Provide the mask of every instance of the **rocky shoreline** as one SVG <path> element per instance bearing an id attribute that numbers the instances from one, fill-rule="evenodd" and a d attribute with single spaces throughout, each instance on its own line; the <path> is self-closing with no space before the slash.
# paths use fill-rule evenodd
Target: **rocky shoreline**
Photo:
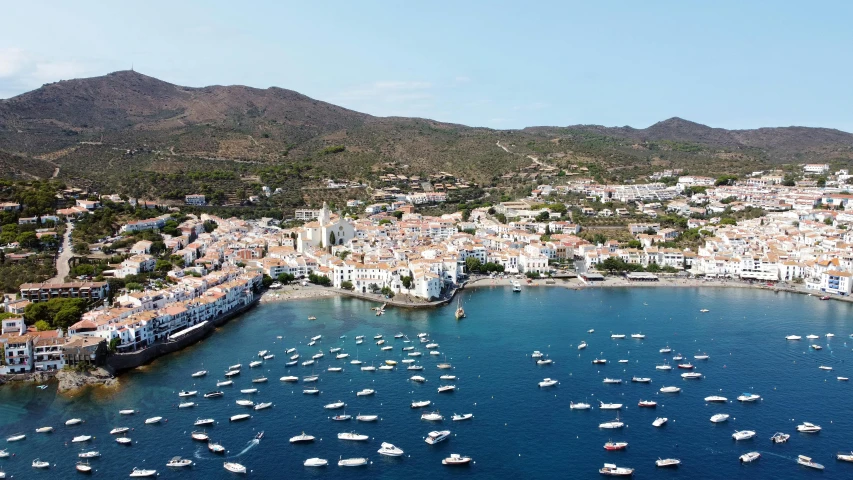
<path id="1" fill-rule="evenodd" d="M 107 387 L 116 387 L 119 383 L 118 379 L 103 368 L 96 368 L 87 372 L 80 372 L 72 370 L 63 370 L 57 373 L 55 377 L 58 382 L 58 392 L 63 393 L 72 393 L 86 387 L 99 385 Z"/>

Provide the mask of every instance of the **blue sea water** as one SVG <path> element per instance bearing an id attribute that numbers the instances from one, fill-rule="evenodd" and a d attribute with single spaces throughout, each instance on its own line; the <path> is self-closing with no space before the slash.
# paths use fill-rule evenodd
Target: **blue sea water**
<path id="1" fill-rule="evenodd" d="M 468 318 L 458 322 L 453 318 L 454 305 L 426 312 L 389 308 L 384 316 L 375 317 L 368 302 L 344 298 L 265 304 L 233 321 L 197 345 L 121 377 L 121 388 L 111 393 L 94 389 L 70 399 L 56 394 L 55 384 L 43 392 L 30 385 L 0 387 L 0 436 L 26 432 L 26 441 L 0 444 L 16 456 L 0 460 L 0 467 L 10 478 L 72 478 L 80 446 L 68 443 L 74 435 L 95 435 L 88 448 L 100 450 L 102 457 L 91 461 L 94 478 L 125 478 L 134 467 L 157 469 L 161 478 L 233 478 L 222 467 L 223 460 L 189 437 L 197 417 L 213 417 L 219 422 L 206 431 L 229 450 L 226 458 L 246 465 L 249 478 L 558 478 L 599 478 L 597 471 L 605 461 L 636 469 L 635 478 L 804 478 L 821 474 L 795 464 L 798 453 L 825 464 L 824 478 L 853 478 L 853 465 L 835 461 L 835 452 L 852 450 L 851 383 L 836 381 L 838 375 L 853 377 L 851 304 L 818 301 L 816 297 L 742 289 L 616 289 L 575 291 L 558 288 L 525 288 L 521 294 L 499 287 L 465 291 L 462 297 Z M 404 332 L 424 354 L 417 362 L 426 368 L 421 372 L 409 372 L 401 362 L 395 371 L 365 372 L 328 352 L 335 345 L 368 364 L 407 358 L 395 333 Z M 671 356 L 658 353 L 665 345 L 691 359 L 704 379 L 682 381 L 679 370 L 659 371 L 653 367 Z M 339 400 L 347 402 L 347 414 L 377 414 L 382 420 L 376 423 L 334 422 L 323 405 Z M 243 372 L 219 399 L 202 399 L 231 364 L 243 363 Z M 304 361 L 322 348 L 326 355 L 316 367 L 285 367 L 285 348 L 297 347 Z M 319 373 L 319 396 L 302 395 L 303 384 L 280 383 L 281 375 L 306 375 Z M 597 401 L 625 403 L 619 417 L 627 424 L 621 431 L 599 430 L 598 424 L 615 418 L 615 412 L 598 410 Z M 409 408 L 412 400 L 428 400 L 447 417 L 440 425 L 419 420 L 422 411 Z M 441 371 L 435 366 L 446 359 L 455 369 L 457 392 L 438 395 Z M 117 445 L 108 431 L 117 426 L 131 426 L 132 447 Z M 200 390 L 195 409 L 177 409 L 179 390 Z M 248 398 L 274 402 L 274 408 L 256 412 L 236 405 L 234 400 Z M 453 438 L 432 447 L 422 441 L 428 431 L 450 428 Z M 476 460 L 470 467 L 452 468 L 440 464 L 451 453 L 465 454 Z M 403 458 L 385 458 L 375 453 L 384 440 L 405 449 Z M 342 469 L 335 464 L 340 457 L 369 457 L 371 466 Z M 422 331 L 440 345 L 441 356 L 429 356 L 415 335 Z M 165 462 L 178 455 L 195 460 L 195 467 L 183 470 L 167 469 Z M 277 357 L 254 370 L 247 367 L 261 349 L 270 349 Z M 354 431 L 371 436 L 368 442 L 339 442 L 337 432 Z M 658 469 L 653 462 L 658 458 L 679 457 L 683 463 L 679 469 Z M 820 424 L 824 431 L 813 435 L 796 433 L 796 425 L 804 421 Z M 304 431 L 318 438 L 312 445 L 290 445 L 287 439 Z M 738 428 L 758 431 L 754 440 L 734 442 L 730 436 Z M 762 453 L 760 461 L 741 466 L 737 456 L 753 449 Z M 734 397 L 745 391 L 761 394 L 763 401 L 741 405 Z M 320 470 L 301 466 L 308 457 L 328 458 L 330 465 Z M 610 439 L 629 442 L 627 451 L 606 452 L 602 445 Z M 555 361 L 551 366 L 537 366 L 529 354 L 538 349 Z M 611 340 L 610 333 L 646 333 L 646 340 Z M 774 446 L 768 439 L 778 430 L 792 435 L 788 443 Z M 395 350 L 383 353 L 371 338 L 380 333 Z M 570 411 L 569 401 L 594 403 L 592 411 Z M 727 404 L 706 404 L 703 398 L 716 393 L 730 398 Z M 52 463 L 50 470 L 36 471 L 29 465 L 37 457 Z M 452 413 L 474 413 L 472 422 L 450 422 Z M 728 423 L 712 424 L 708 419 L 717 412 L 732 415 Z M 536 383 L 547 377 L 559 379 L 558 387 L 540 389 Z M 824 350 L 812 351 L 804 336 L 814 333 Z M 680 395 L 658 394 L 663 385 L 681 386 Z M 639 399 L 656 399 L 658 409 L 637 408 Z M 251 420 L 232 424 L 229 415 L 251 413 Z M 632 375 L 652 377 L 650 385 L 630 383 Z M 623 378 L 623 385 L 602 385 L 603 377 Z M 670 418 L 662 429 L 650 425 L 658 415 Z M 83 426 L 65 427 L 65 419 L 85 418 Z M 251 384 L 251 378 L 262 373 L 271 379 L 265 384 Z M 355 397 L 363 387 L 377 390 L 373 397 Z M 202 380 L 189 377 L 200 368 L 212 372 Z M 427 377 L 425 385 L 407 380 L 413 373 Z M 143 424 L 152 415 L 167 419 L 159 425 Z M 35 434 L 36 427 L 53 425 L 52 434 Z M 316 347 L 307 347 L 311 335 L 324 335 Z M 257 395 L 241 395 L 240 388 L 259 387 Z M 135 416 L 119 416 L 119 409 L 139 409 Z M 710 361 L 692 360 L 699 351 L 709 353 Z M 803 335 L 803 342 L 785 341 L 787 334 Z M 342 373 L 325 372 L 331 364 L 345 367 Z M 250 441 L 262 429 L 266 435 L 257 445 Z M 594 357 L 607 358 L 608 365 L 592 365 Z M 355 335 L 365 335 L 365 343 L 356 348 Z M 821 371 L 819 365 L 833 366 L 834 372 Z M 590 346 L 578 352 L 582 339 Z"/>

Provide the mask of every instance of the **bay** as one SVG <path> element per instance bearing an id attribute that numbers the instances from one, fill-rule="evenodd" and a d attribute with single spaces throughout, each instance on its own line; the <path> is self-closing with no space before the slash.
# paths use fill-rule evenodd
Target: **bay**
<path id="1" fill-rule="evenodd" d="M 835 461 L 836 452 L 853 450 L 849 382 L 836 381 L 837 375 L 851 377 L 851 305 L 799 295 L 733 288 L 650 288 L 583 290 L 526 287 L 521 294 L 500 287 L 469 290 L 461 297 L 469 318 L 457 322 L 453 317 L 454 305 L 424 312 L 390 308 L 379 318 L 370 309 L 374 304 L 346 298 L 264 304 L 233 321 L 197 345 L 121 377 L 121 387 L 116 391 L 91 390 L 70 399 L 56 394 L 55 385 L 42 392 L 29 384 L 0 387 L 0 432 L 4 439 L 15 432 L 27 433 L 25 441 L 0 445 L 16 456 L 0 460 L 0 468 L 17 479 L 72 477 L 80 445 L 68 443 L 74 435 L 95 435 L 87 448 L 100 450 L 102 457 L 91 462 L 100 478 L 125 478 L 133 467 L 158 469 L 161 478 L 233 478 L 221 466 L 225 459 L 245 464 L 252 478 L 478 478 L 596 478 L 603 462 L 635 468 L 637 478 L 720 478 L 726 476 L 803 478 L 817 473 L 796 465 L 797 454 L 807 455 L 826 465 L 825 478 L 850 478 L 853 465 Z M 189 437 L 197 417 L 212 417 L 219 422 L 206 431 L 229 450 L 223 459 Z M 705 378 L 683 381 L 677 368 L 665 373 L 653 367 L 676 353 L 684 354 Z M 376 423 L 334 422 L 323 405 L 339 400 L 347 402 L 346 414 L 377 414 L 382 419 Z M 378 368 L 386 359 L 416 358 L 423 372 L 407 371 L 401 362 L 394 371 L 364 372 L 348 362 L 355 357 Z M 219 400 L 200 398 L 235 363 L 243 363 L 242 372 Z M 619 416 L 627 426 L 620 431 L 598 429 L 598 424 L 615 418 L 615 412 L 598 410 L 598 400 L 626 404 Z M 302 394 L 303 383 L 281 383 L 280 376 L 319 374 L 320 396 Z M 429 400 L 446 418 L 439 425 L 419 420 L 422 411 L 409 408 L 412 400 Z M 452 364 L 458 390 L 449 394 L 437 394 L 442 372 L 435 365 L 444 361 Z M 287 348 L 297 347 L 303 362 L 322 349 L 325 355 L 314 367 L 285 367 Z M 440 461 L 452 452 L 472 456 L 476 464 L 461 468 L 444 467 Z M 132 447 L 119 446 L 108 433 L 115 426 L 131 426 Z M 199 390 L 196 408 L 177 409 L 179 390 Z M 373 463 L 366 468 L 337 468 L 339 457 L 367 457 Z M 453 437 L 433 447 L 422 441 L 429 431 L 451 429 Z M 257 412 L 233 403 L 240 398 L 274 402 L 275 407 Z M 376 451 L 384 440 L 405 450 L 403 458 L 381 457 Z M 164 463 L 177 454 L 197 463 L 184 471 L 168 469 Z M 443 355 L 431 356 L 415 336 L 427 332 Z M 368 442 L 343 442 L 335 436 L 348 430 L 371 436 Z M 680 469 L 658 470 L 653 461 L 669 457 L 682 459 Z M 260 350 L 270 350 L 277 357 L 252 370 L 248 367 Z M 304 431 L 318 438 L 312 445 L 291 445 L 287 439 Z M 820 424 L 824 431 L 811 435 L 795 432 L 802 420 Z M 738 428 L 758 431 L 754 440 L 734 442 L 730 436 Z M 304 468 L 301 463 L 310 456 L 329 459 L 326 469 Z M 737 456 L 752 450 L 763 453 L 759 462 L 741 466 Z M 538 349 L 555 361 L 551 366 L 537 366 L 529 354 Z M 602 446 L 608 439 L 630 443 L 626 451 L 606 452 Z M 744 391 L 763 396 L 756 404 L 741 404 L 734 399 Z M 768 440 L 777 430 L 793 435 L 787 444 L 774 445 Z M 48 471 L 35 471 L 29 464 L 37 457 L 54 465 Z M 706 404 L 703 398 L 718 393 L 731 401 L 723 405 Z M 592 411 L 570 411 L 569 401 L 593 403 Z M 474 413 L 472 422 L 450 422 L 452 413 Z M 728 423 L 712 424 L 708 418 L 718 412 L 732 415 Z M 372 337 L 380 333 L 393 350 L 383 353 Z M 547 376 L 561 381 L 557 387 L 539 388 L 536 384 Z M 328 350 L 338 345 L 352 357 L 339 361 Z M 683 388 L 677 396 L 657 393 L 664 384 Z M 820 352 L 808 348 L 807 334 L 819 335 Z M 657 400 L 657 409 L 638 409 L 639 399 Z M 230 424 L 228 416 L 250 412 L 252 419 Z M 632 375 L 652 377 L 651 385 L 631 384 Z M 402 348 L 410 344 L 425 355 L 409 358 Z M 86 420 L 81 426 L 65 427 L 64 421 L 75 416 Z M 670 418 L 662 429 L 650 425 L 657 415 Z M 603 385 L 604 377 L 622 378 L 623 385 Z M 35 434 L 36 427 L 53 425 L 53 434 Z M 164 416 L 160 425 L 144 425 L 145 418 Z M 356 397 L 363 387 L 377 390 L 374 396 Z M 407 379 L 416 373 L 429 379 L 421 385 Z M 198 380 L 189 375 L 201 368 L 211 372 Z M 119 416 L 119 409 L 139 409 L 135 416 Z M 324 335 L 314 348 L 306 346 L 311 336 Z M 241 395 L 240 388 L 258 387 L 256 395 Z M 270 381 L 254 385 L 251 379 L 263 373 Z M 790 333 L 804 336 L 799 343 L 784 340 Z M 702 351 L 711 356 L 706 362 L 691 358 Z M 250 441 L 259 430 L 266 432 L 260 443 Z M 392 338 L 398 332 L 405 333 L 412 343 Z M 326 372 L 327 366 L 342 366 L 343 373 Z M 595 357 L 607 358 L 607 365 L 592 365 Z M 645 340 L 630 339 L 630 333 L 645 333 Z M 668 345 L 674 353 L 664 356 L 658 349 Z M 625 334 L 628 338 L 613 341 L 610 333 Z M 364 344 L 355 346 L 356 335 L 365 335 Z M 834 367 L 830 373 L 817 369 L 821 364 Z M 582 339 L 590 346 L 578 352 Z"/>

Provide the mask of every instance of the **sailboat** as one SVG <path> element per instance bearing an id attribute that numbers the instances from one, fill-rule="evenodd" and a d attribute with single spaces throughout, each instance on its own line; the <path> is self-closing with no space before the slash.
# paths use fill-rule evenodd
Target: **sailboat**
<path id="1" fill-rule="evenodd" d="M 463 308 L 461 306 L 461 298 L 459 298 L 457 304 L 457 308 L 455 312 L 455 317 L 458 321 L 459 320 L 466 317 L 465 312 Z"/>

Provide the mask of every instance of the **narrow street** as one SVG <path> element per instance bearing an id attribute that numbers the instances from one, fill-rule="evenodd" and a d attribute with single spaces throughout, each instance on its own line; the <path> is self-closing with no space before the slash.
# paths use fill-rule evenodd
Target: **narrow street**
<path id="1" fill-rule="evenodd" d="M 70 222 L 66 222 L 66 230 L 60 248 L 62 248 L 62 252 L 58 255 L 56 262 L 57 275 L 51 279 L 46 282 L 48 283 L 60 283 L 64 282 L 70 271 L 70 267 L 69 262 L 72 256 L 71 245 L 71 233 L 73 229 L 73 224 Z"/>

